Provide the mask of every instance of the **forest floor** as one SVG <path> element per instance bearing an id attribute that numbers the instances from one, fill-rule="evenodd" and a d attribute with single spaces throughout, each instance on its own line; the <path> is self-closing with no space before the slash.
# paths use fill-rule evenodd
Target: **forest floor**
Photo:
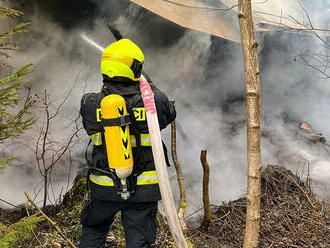
<path id="1" fill-rule="evenodd" d="M 278 166 L 268 166 L 262 174 L 261 214 L 260 239 L 260 247 L 330 247 L 330 204 L 322 201 L 313 193 L 310 180 L 303 181 L 290 171 Z M 212 218 L 208 229 L 189 227 L 185 234 L 190 243 L 199 248 L 214 248 L 219 247 L 234 248 L 243 246 L 246 205 L 246 198 L 241 198 L 213 208 Z M 80 220 L 79 216 L 84 204 L 84 198 L 86 191 L 86 181 L 82 177 L 65 196 L 61 205 L 47 207 L 44 211 L 56 224 L 68 239 L 78 246 L 81 230 Z M 66 241 L 59 234 L 50 223 L 45 220 L 38 220 L 36 224 L 28 228 L 28 235 L 14 234 L 14 238 L 5 247 L 1 241 L 6 232 L 0 230 L 0 244 L 4 247 L 27 248 L 69 247 Z M 125 247 L 124 232 L 122 228 L 119 213 L 112 226 L 107 239 L 106 247 Z M 158 233 L 156 242 L 153 247 L 175 247 L 165 219 L 159 214 L 157 219 L 158 225 Z M 23 218 L 27 215 L 25 207 L 15 210 L 0 210 L 0 228 L 4 230 Z M 31 210 L 31 214 L 35 212 Z"/>

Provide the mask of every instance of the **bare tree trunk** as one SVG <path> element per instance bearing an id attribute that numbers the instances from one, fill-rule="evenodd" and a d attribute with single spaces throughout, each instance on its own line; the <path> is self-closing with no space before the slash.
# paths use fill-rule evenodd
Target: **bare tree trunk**
<path id="1" fill-rule="evenodd" d="M 206 154 L 207 156 L 207 150 L 202 150 L 201 153 L 200 158 L 203 169 L 203 196 L 204 214 L 204 218 L 201 228 L 207 231 L 209 227 L 211 219 L 211 211 L 209 197 L 209 176 L 210 172 L 209 165 L 207 161 Z"/>
<path id="2" fill-rule="evenodd" d="M 174 120 L 171 124 L 171 150 L 173 162 L 176 170 L 177 176 L 180 192 L 180 201 L 178 209 L 178 215 L 181 225 L 182 229 L 185 230 L 187 229 L 184 219 L 186 209 L 187 205 L 186 198 L 186 189 L 183 175 L 180 163 L 178 159 L 176 148 L 176 124 Z"/>
<path id="3" fill-rule="evenodd" d="M 244 248 L 258 247 L 260 214 L 260 205 L 261 183 L 260 177 L 261 171 L 260 138 L 260 89 L 259 70 L 257 50 L 258 44 L 254 36 L 254 30 L 252 17 L 251 0 L 238 0 L 238 12 L 241 35 L 241 40 L 245 66 L 246 88 L 247 120 L 247 147 L 248 169 L 248 182 L 247 203 L 246 226 L 244 240 Z"/>
<path id="4" fill-rule="evenodd" d="M 47 203 L 48 191 L 48 177 L 49 175 L 48 170 L 45 170 L 44 179 L 44 193 L 43 204 L 43 208 L 45 208 Z"/>

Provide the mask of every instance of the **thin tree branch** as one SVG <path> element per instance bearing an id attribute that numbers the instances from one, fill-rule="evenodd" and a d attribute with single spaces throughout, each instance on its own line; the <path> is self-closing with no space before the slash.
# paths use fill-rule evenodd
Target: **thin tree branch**
<path id="1" fill-rule="evenodd" d="M 76 76 L 72 87 L 70 89 L 68 93 L 63 99 L 61 103 L 60 103 L 56 109 L 54 114 L 50 116 L 50 119 L 52 119 L 56 117 L 69 97 L 71 94 L 78 80 L 78 78 L 80 74 L 80 69 Z"/>
<path id="2" fill-rule="evenodd" d="M 21 209 L 20 208 L 20 207 L 13 204 L 5 200 L 1 199 L 0 200 L 1 201 L 13 207 Z"/>
<path id="3" fill-rule="evenodd" d="M 44 216 L 49 223 L 53 225 L 54 229 L 55 228 L 62 238 L 66 240 L 69 245 L 73 248 L 77 248 L 76 247 L 72 242 L 72 241 L 67 238 L 55 223 L 34 203 L 27 192 L 25 192 L 25 195 L 28 201 L 35 207 L 38 212 Z"/>

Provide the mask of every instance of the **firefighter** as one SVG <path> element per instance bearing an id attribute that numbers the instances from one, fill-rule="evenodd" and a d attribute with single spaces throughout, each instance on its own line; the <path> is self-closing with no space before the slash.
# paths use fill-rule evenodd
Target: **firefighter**
<path id="1" fill-rule="evenodd" d="M 103 86 L 100 93 L 86 93 L 82 98 L 80 112 L 82 119 L 83 125 L 93 144 L 92 158 L 88 176 L 91 194 L 90 199 L 85 205 L 81 215 L 82 229 L 82 235 L 79 248 L 104 248 L 107 234 L 117 212 L 121 211 L 122 224 L 125 229 L 126 248 L 149 247 L 155 242 L 157 229 L 156 222 L 156 216 L 158 209 L 158 202 L 161 198 L 151 147 L 151 143 L 146 120 L 146 114 L 139 88 L 139 84 L 144 62 L 144 55 L 139 47 L 129 39 L 122 39 L 111 44 L 104 50 L 101 61 L 101 70 L 103 78 Z M 109 166 L 107 155 L 107 146 L 102 119 L 102 112 L 100 104 L 103 98 L 112 94 L 119 95 L 125 99 L 129 119 L 121 119 L 129 126 L 133 160 L 133 169 L 131 175 L 125 179 L 128 193 L 123 197 L 123 182 Z M 156 88 L 154 84 L 150 83 L 154 95 L 160 129 L 163 129 L 176 118 L 176 112 L 173 104 L 163 92 Z M 115 142 L 110 148 L 116 144 Z"/>

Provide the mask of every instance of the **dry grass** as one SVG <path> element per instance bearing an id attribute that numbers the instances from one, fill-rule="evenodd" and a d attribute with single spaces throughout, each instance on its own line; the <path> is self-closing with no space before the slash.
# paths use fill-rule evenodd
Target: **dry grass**
<path id="1" fill-rule="evenodd" d="M 330 209 L 329 205 L 318 200 L 312 191 L 309 184 L 302 181 L 291 172 L 281 167 L 268 166 L 262 175 L 262 192 L 261 201 L 262 205 L 261 222 L 260 247 L 330 247 Z M 243 246 L 243 234 L 245 226 L 245 220 L 246 202 L 245 198 L 241 198 L 213 208 L 213 213 L 208 231 L 201 229 L 189 229 L 186 234 L 190 242 L 197 248 L 210 248 L 224 247 L 233 248 Z M 78 244 L 81 232 L 79 216 L 83 203 L 84 188 L 85 181 L 78 181 L 77 185 L 68 193 L 61 207 L 49 207 L 48 214 L 55 220 L 62 230 L 74 243 Z M 66 248 L 66 244 L 47 222 L 42 222 L 36 230 L 37 236 L 42 245 L 34 237 L 20 242 L 20 247 L 26 248 L 31 247 L 53 247 L 54 241 L 59 243 Z M 170 234 L 166 220 L 159 214 L 158 219 L 158 233 L 156 242 L 153 247 L 158 248 L 175 247 Z M 112 236 L 105 247 L 125 247 L 124 236 L 119 217 L 118 216 L 111 229 Z M 15 213 L 21 216 L 22 213 Z"/>
<path id="2" fill-rule="evenodd" d="M 309 183 L 303 182 L 291 172 L 281 167 L 269 166 L 262 174 L 261 219 L 260 247 L 330 247 L 330 209 L 329 205 L 318 200 L 312 191 Z M 199 240 L 212 240 L 213 244 L 208 247 L 221 247 L 220 244 L 224 247 L 242 247 L 243 243 L 243 234 L 245 226 L 246 199 L 242 198 L 230 202 L 219 207 L 212 217 L 212 221 L 208 232 L 197 231 Z"/>

